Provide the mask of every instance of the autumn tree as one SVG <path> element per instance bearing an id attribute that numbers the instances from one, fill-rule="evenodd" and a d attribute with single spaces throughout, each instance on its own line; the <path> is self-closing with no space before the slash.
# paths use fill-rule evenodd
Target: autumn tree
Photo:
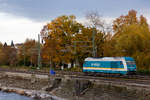
<path id="1" fill-rule="evenodd" d="M 15 47 L 13 46 L 6 45 L 8 44 L 6 42 L 2 48 L 3 62 L 4 65 L 16 66 L 17 62 L 17 51 Z"/>
<path id="2" fill-rule="evenodd" d="M 92 39 L 93 32 L 93 28 L 89 27 L 83 27 L 80 34 L 76 34 L 74 38 L 74 41 L 76 41 L 76 55 L 82 65 L 83 60 L 87 57 L 91 57 L 93 56 L 92 53 L 93 48 L 92 41 L 93 37 Z M 95 30 L 96 34 L 95 35 L 95 44 L 97 48 L 96 47 L 97 53 L 96 57 L 97 56 L 98 57 L 102 57 L 103 55 L 102 46 L 104 42 L 104 34 L 100 31 L 96 29 Z"/>
<path id="3" fill-rule="evenodd" d="M 149 30 L 148 26 L 149 27 L 147 23 L 145 18 L 142 16 L 141 16 L 139 21 L 136 15 L 136 11 L 132 10 L 130 11 L 129 11 L 128 15 L 124 16 L 121 16 L 115 20 L 113 26 L 115 34 L 113 38 L 117 39 L 116 40 L 116 50 L 117 48 L 118 52 L 122 52 L 123 54 L 131 56 L 136 51 L 143 52 L 141 51 L 145 50 L 143 46 L 147 43 L 143 43 L 145 42 L 145 39 L 148 43 L 149 35 Z"/>
<path id="4" fill-rule="evenodd" d="M 93 51 L 97 51 L 96 57 L 111 56 L 130 56 L 135 58 L 138 66 L 143 66 L 137 68 L 142 69 L 150 69 L 150 65 L 149 61 L 150 57 L 150 34 L 149 25 L 147 22 L 146 18 L 142 15 L 138 18 L 137 13 L 135 10 L 130 10 L 127 15 L 122 15 L 114 20 L 112 25 L 113 29 L 113 34 L 107 30 L 106 26 L 97 12 L 88 13 L 87 16 L 86 16 L 90 24 L 84 26 L 76 21 L 75 16 L 62 16 L 58 17 L 43 27 L 41 33 L 43 41 L 44 41 L 42 45 L 42 58 L 45 62 L 45 64 L 50 64 L 50 62 L 61 65 L 65 63 L 75 62 L 75 59 L 78 58 L 81 64 L 83 62 L 84 58 L 91 56 L 92 56 L 92 48 L 95 47 Z"/>
<path id="5" fill-rule="evenodd" d="M 113 37 L 113 34 L 109 33 L 108 32 L 105 36 L 105 38 L 103 46 L 103 53 L 104 57 L 114 57 L 116 54 L 116 50 L 114 48 L 115 40 L 111 37 Z"/>
<path id="6" fill-rule="evenodd" d="M 122 29 L 126 27 L 131 25 L 136 24 L 138 23 L 137 16 L 136 14 L 138 13 L 134 10 L 130 10 L 127 15 L 123 16 L 125 15 L 122 15 L 118 18 L 113 21 L 113 30 L 116 36 L 117 35 L 118 35 L 122 33 Z"/>
<path id="7" fill-rule="evenodd" d="M 45 39 L 46 43 L 43 45 L 42 50 L 42 62 L 43 64 L 52 66 L 52 63 L 53 59 L 51 58 L 54 58 L 57 52 L 56 53 L 56 48 L 57 42 L 55 40 L 51 39 Z"/>
<path id="8" fill-rule="evenodd" d="M 41 32 L 41 34 L 45 43 L 44 46 L 45 49 L 48 49 L 47 51 L 45 50 L 45 54 L 43 54 L 44 57 L 48 56 L 50 56 L 46 58 L 58 64 L 65 63 L 69 63 L 73 59 L 73 55 L 70 48 L 72 44 L 72 38 L 77 34 L 78 34 L 82 26 L 81 24 L 77 22 L 75 16 L 71 15 L 72 16 L 62 16 L 58 17 L 55 19 L 51 21 L 51 22 L 44 26 Z M 51 45 L 54 44 L 56 45 Z"/>
<path id="9" fill-rule="evenodd" d="M 22 66 L 25 62 L 26 67 L 27 66 L 32 65 L 33 66 L 37 66 L 37 61 L 38 53 L 38 49 L 37 48 L 38 44 L 35 40 L 29 39 L 28 38 L 25 42 L 25 43 L 22 44 L 18 49 L 18 56 L 19 62 Z"/>
<path id="10" fill-rule="evenodd" d="M 137 17 L 136 13 L 138 13 L 134 10 L 130 10 L 127 15 L 123 16 L 123 15 L 116 19 L 113 23 L 113 29 L 115 33 L 113 37 L 112 36 L 112 40 L 116 41 L 114 43 L 114 48 L 116 51 L 115 55 L 118 56 L 130 56 L 134 57 L 137 61 L 137 65 L 143 67 L 146 65 L 147 66 L 149 66 L 147 62 L 144 63 L 142 60 L 146 56 L 144 55 L 149 54 L 150 48 L 149 44 L 150 39 L 150 35 L 149 26 L 145 17 L 142 15 L 139 17 Z M 143 56 L 140 56 L 141 55 Z"/>
<path id="11" fill-rule="evenodd" d="M 100 16 L 98 12 L 94 11 L 90 11 L 92 12 L 88 12 L 86 15 L 86 19 L 87 19 L 89 23 L 89 27 L 92 28 L 92 33 L 91 31 L 92 35 L 90 35 L 92 38 L 91 43 L 92 41 L 93 47 L 93 56 L 100 57 L 104 56 L 103 55 L 103 47 L 105 35 L 106 34 L 105 31 L 105 27 L 104 22 Z"/>
<path id="12" fill-rule="evenodd" d="M 5 55 L 3 51 L 3 45 L 4 44 L 0 43 L 0 65 L 4 65 L 6 63 L 4 63 L 6 59 L 5 60 Z"/>

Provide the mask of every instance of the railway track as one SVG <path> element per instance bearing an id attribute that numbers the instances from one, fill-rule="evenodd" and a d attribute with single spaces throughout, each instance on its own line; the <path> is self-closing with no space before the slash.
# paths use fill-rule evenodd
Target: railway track
<path id="1" fill-rule="evenodd" d="M 147 75 L 140 75 L 124 76 L 118 76 L 114 75 L 116 76 L 112 76 L 106 75 L 108 76 L 101 75 L 95 76 L 91 76 L 83 75 L 85 74 L 81 72 L 77 72 L 61 71 L 56 71 L 57 75 L 64 76 L 62 75 L 67 75 L 73 78 L 89 79 L 97 80 L 112 81 L 122 82 L 126 82 L 129 81 L 127 82 L 140 83 L 147 84 L 147 82 L 150 86 L 150 77 L 149 75 L 145 76 Z M 37 71 L 33 70 L 35 71 L 31 70 L 24 70 L 10 69 L 0 68 L 0 72 L 9 72 L 22 73 L 31 74 L 35 73 L 33 74 L 44 75 L 48 75 L 49 73 L 48 71 L 44 71 L 36 70 Z"/>
<path id="2" fill-rule="evenodd" d="M 41 70 L 43 71 L 39 70 L 23 70 L 13 69 L 9 69 L 5 68 L 7 69 L 3 68 L 0 68 L 0 72 L 12 72 L 25 73 L 32 74 L 33 73 L 37 74 L 48 75 L 49 73 L 49 71 Z M 83 75 L 83 73 L 82 72 L 78 72 L 64 71 L 54 71 L 58 74 L 65 75 Z"/>

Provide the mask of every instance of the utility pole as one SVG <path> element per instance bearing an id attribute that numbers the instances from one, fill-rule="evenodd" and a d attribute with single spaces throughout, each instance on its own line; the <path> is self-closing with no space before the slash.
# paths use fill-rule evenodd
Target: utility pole
<path id="1" fill-rule="evenodd" d="M 23 46 L 23 50 L 24 60 L 24 67 L 25 65 L 25 46 Z"/>
<path id="2" fill-rule="evenodd" d="M 79 66 L 78 59 L 76 55 L 77 51 L 76 46 L 77 46 L 77 42 L 80 42 L 78 41 L 74 41 L 74 49 L 75 61 L 75 66 Z"/>
<path id="3" fill-rule="evenodd" d="M 51 57 L 49 54 L 50 60 L 49 62 L 50 66 L 50 71 L 52 68 L 51 64 L 52 66 Z"/>
<path id="4" fill-rule="evenodd" d="M 74 51 L 75 61 L 75 65 L 78 66 L 79 66 L 79 61 L 77 55 L 77 43 L 85 43 L 83 44 L 88 43 L 92 43 L 92 41 L 73 41 L 74 45 L 73 43 Z M 89 48 L 93 47 L 91 46 L 83 45 L 79 46 L 78 44 L 78 47 Z"/>
<path id="5" fill-rule="evenodd" d="M 92 35 L 92 41 L 93 49 L 92 56 L 95 57 L 96 57 L 95 44 L 95 28 L 93 28 Z"/>
<path id="6" fill-rule="evenodd" d="M 38 34 L 38 68 L 36 69 L 40 69 L 41 65 L 41 54 L 40 56 L 41 51 L 40 48 L 41 50 L 40 45 L 40 34 Z"/>

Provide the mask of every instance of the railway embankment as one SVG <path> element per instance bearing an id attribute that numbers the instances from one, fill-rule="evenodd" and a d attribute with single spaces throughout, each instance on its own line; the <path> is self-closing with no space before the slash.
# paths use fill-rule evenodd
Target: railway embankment
<path id="1" fill-rule="evenodd" d="M 124 79 L 105 78 L 99 77 L 101 78 L 87 77 L 81 77 L 73 75 L 74 76 L 64 75 L 54 75 L 56 76 L 42 75 L 31 74 L 19 73 L 4 72 L 0 73 L 0 89 L 5 92 L 14 92 L 19 94 L 31 97 L 35 100 L 61 100 L 62 98 L 68 100 L 150 100 L 150 80 L 138 80 L 130 79 L 132 80 Z"/>

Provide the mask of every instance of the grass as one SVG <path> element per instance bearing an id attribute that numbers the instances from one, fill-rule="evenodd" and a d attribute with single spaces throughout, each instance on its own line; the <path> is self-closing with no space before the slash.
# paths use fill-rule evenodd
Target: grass
<path id="1" fill-rule="evenodd" d="M 13 66 L 1 65 L 0 68 L 12 70 L 25 71 L 30 71 L 37 70 L 45 72 L 48 72 L 50 69 L 50 67 L 40 67 L 40 69 L 37 69 L 37 67 L 31 66 Z M 67 69 L 69 68 L 64 68 L 63 72 L 64 71 L 78 72 L 82 72 L 82 68 L 80 67 L 73 67 L 71 68 Z M 56 71 L 60 71 L 62 69 L 58 68 L 52 68 Z"/>
<path id="2" fill-rule="evenodd" d="M 70 69 L 66 68 L 65 67 L 64 71 L 71 71 L 78 72 L 82 72 L 82 68 L 80 67 L 71 67 L 73 68 L 68 68 Z"/>
<path id="3" fill-rule="evenodd" d="M 137 70 L 137 74 L 144 75 L 150 75 L 150 70 Z"/>
<path id="4" fill-rule="evenodd" d="M 33 70 L 37 70 L 37 67 L 31 66 L 9 66 L 3 65 L 1 66 L 0 67 L 0 68 L 12 70 L 16 70 L 25 71 Z M 50 69 L 47 67 L 41 67 L 40 70 L 43 71 L 48 71 Z"/>

